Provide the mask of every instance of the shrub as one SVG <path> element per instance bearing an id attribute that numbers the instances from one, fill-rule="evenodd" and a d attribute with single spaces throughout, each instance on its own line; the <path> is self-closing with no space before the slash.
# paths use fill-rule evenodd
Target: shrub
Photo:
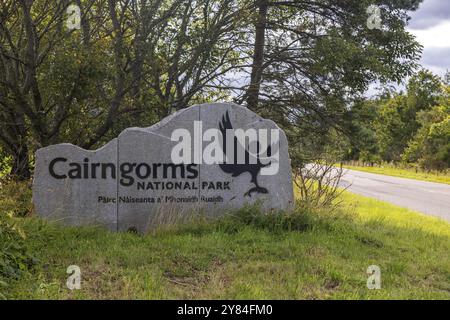
<path id="1" fill-rule="evenodd" d="M 294 182 L 297 188 L 299 200 L 308 207 L 325 207 L 331 210 L 335 209 L 339 204 L 340 195 L 344 192 L 346 188 L 341 188 L 340 183 L 341 179 L 344 175 L 344 171 L 341 165 L 337 166 L 334 160 L 325 160 L 308 164 L 294 171 Z"/>
<path id="2" fill-rule="evenodd" d="M 236 232 L 246 226 L 253 227 L 257 229 L 262 229 L 270 232 L 293 231 L 304 231 L 309 229 L 313 224 L 313 218 L 312 209 L 305 207 L 298 207 L 289 211 L 274 211 L 266 212 L 262 211 L 258 205 L 249 205 L 238 210 L 231 212 L 225 216 L 217 220 L 216 227 L 220 230 L 227 232 Z"/>
<path id="3" fill-rule="evenodd" d="M 1 290 L 10 279 L 17 279 L 26 271 L 31 267 L 34 259 L 29 255 L 25 246 L 25 234 L 13 221 L 10 217 L 3 213 L 0 213 L 0 297 L 1 295 Z"/>
<path id="4" fill-rule="evenodd" d="M 198 236 L 212 232 L 222 232 L 230 234 L 238 233 L 246 228 L 252 228 L 256 230 L 262 230 L 273 233 L 294 232 L 302 232 L 317 228 L 322 228 L 329 230 L 334 226 L 339 225 L 338 221 L 346 221 L 350 218 L 354 218 L 350 214 L 338 209 L 331 211 L 326 207 L 313 207 L 306 203 L 298 201 L 295 207 L 290 210 L 270 211 L 269 212 L 261 210 L 260 204 L 248 205 L 242 208 L 230 211 L 224 215 L 217 217 L 213 217 L 200 214 L 192 215 L 192 219 L 186 222 L 169 225 L 159 225 L 152 231 L 155 233 L 163 233 L 172 232 L 178 234 L 188 233 Z"/>
<path id="5" fill-rule="evenodd" d="M 0 207 L 3 212 L 13 216 L 18 216 L 22 217 L 28 215 L 32 210 L 32 200 L 31 181 L 17 181 L 10 177 L 4 177 L 0 179 Z"/>

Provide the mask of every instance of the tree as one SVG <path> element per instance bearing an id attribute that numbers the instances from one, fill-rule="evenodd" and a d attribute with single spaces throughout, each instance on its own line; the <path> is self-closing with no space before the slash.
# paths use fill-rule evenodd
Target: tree
<path id="1" fill-rule="evenodd" d="M 439 100 L 439 105 L 434 107 L 430 110 L 419 112 L 417 117 L 421 127 L 408 145 L 403 156 L 404 161 L 412 163 L 418 163 L 420 167 L 428 170 L 432 169 L 443 170 L 450 167 L 450 86 L 444 87 L 444 94 Z"/>
<path id="2" fill-rule="evenodd" d="M 249 68 L 245 68 L 241 71 L 249 74 L 249 84 L 243 87 L 235 100 L 239 103 L 246 101 L 249 108 L 276 121 L 290 133 L 290 144 L 303 148 L 307 146 L 298 146 L 304 141 L 325 135 L 334 129 L 343 134 L 352 134 L 345 125 L 349 105 L 363 93 L 373 81 L 402 81 L 404 77 L 412 75 L 420 57 L 421 47 L 405 29 L 408 19 L 407 11 L 416 9 L 421 1 L 351 1 L 323 0 L 321 1 L 254 1 L 254 12 L 253 27 L 248 46 L 253 50 L 246 57 L 251 62 Z M 367 26 L 367 7 L 373 4 L 379 5 L 382 11 L 383 26 L 381 30 L 370 30 Z"/>
<path id="3" fill-rule="evenodd" d="M 286 129 L 293 147 L 305 150 L 307 145 L 320 145 L 319 141 L 325 141 L 329 132 L 346 132 L 345 119 L 349 104 L 374 80 L 400 80 L 411 73 L 419 57 L 420 47 L 406 30 L 407 11 L 416 9 L 420 0 L 393 1 L 389 0 L 377 1 L 383 11 L 383 30 L 370 30 L 367 26 L 367 7 L 376 1 L 340 0 L 276 1 L 270 0 L 140 0 L 75 0 L 81 11 L 81 30 L 68 30 L 66 25 L 68 0 L 5 0 L 0 3 L 0 145 L 13 159 L 13 172 L 24 179 L 30 176 L 30 156 L 36 148 L 60 142 L 70 142 L 86 148 L 96 148 L 130 125 L 149 125 L 191 103 L 232 98 L 264 116 L 272 118 Z M 300 146 L 305 140 L 298 137 L 309 138 L 313 142 Z"/>
<path id="4" fill-rule="evenodd" d="M 409 80 L 406 94 L 399 94 L 390 99 L 379 108 L 375 125 L 376 137 L 381 158 L 386 161 L 401 161 L 403 153 L 409 142 L 417 132 L 421 125 L 417 118 L 418 113 L 429 110 L 435 106 L 441 93 L 441 86 L 440 79 L 429 72 L 421 70 Z"/>
<path id="5" fill-rule="evenodd" d="M 368 30 L 367 25 L 367 9 L 374 1 L 339 1 L 335 0 L 313 1 L 257 1 L 255 3 L 254 49 L 251 70 L 251 80 L 243 97 L 250 98 L 254 93 L 256 84 L 259 88 L 257 100 L 263 105 L 279 98 L 290 97 L 294 94 L 314 98 L 314 94 L 323 93 L 327 90 L 339 98 L 343 93 L 352 93 L 364 91 L 370 82 L 377 79 L 401 81 L 405 75 L 412 74 L 412 68 L 419 57 L 420 47 L 405 30 L 407 16 L 405 11 L 415 9 L 421 1 L 383 1 L 380 5 L 383 10 L 384 30 Z M 257 106 L 249 106 L 253 109 Z"/>
<path id="6" fill-rule="evenodd" d="M 71 142 L 86 148 L 95 148 L 117 133 L 130 123 L 134 125 L 154 123 L 174 110 L 183 108 L 191 101 L 203 101 L 212 94 L 213 83 L 239 62 L 234 53 L 235 34 L 233 29 L 238 28 L 240 9 L 236 1 L 195 1 L 143 0 L 138 2 L 129 0 L 80 0 L 76 2 L 81 9 L 81 30 L 67 30 L 66 25 L 68 1 L 32 0 L 7 0 L 0 3 L 0 142 L 13 158 L 12 173 L 22 178 L 30 177 L 30 155 L 36 148 L 60 142 Z"/>
<path id="7" fill-rule="evenodd" d="M 377 143 L 381 158 L 386 161 L 400 161 L 402 153 L 410 138 L 410 134 L 407 129 L 408 125 L 404 121 L 403 116 L 407 107 L 407 100 L 405 96 L 401 95 L 397 95 L 382 105 L 378 111 L 378 114 L 374 124 Z"/>
<path id="8" fill-rule="evenodd" d="M 378 115 L 378 106 L 386 101 L 386 97 L 380 97 L 373 100 L 362 99 L 353 105 L 346 116 L 346 126 L 350 132 L 348 140 L 348 151 L 343 160 L 358 160 L 372 164 L 380 162 L 381 160 L 377 139 L 375 125 Z"/>

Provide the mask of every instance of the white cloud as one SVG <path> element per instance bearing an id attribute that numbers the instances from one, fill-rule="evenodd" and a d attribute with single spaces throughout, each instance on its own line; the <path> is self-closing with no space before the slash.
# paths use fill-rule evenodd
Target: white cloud
<path id="1" fill-rule="evenodd" d="M 430 28 L 450 19 L 450 8 L 448 0 L 424 0 L 420 5 L 418 10 L 411 13 L 412 20 L 411 20 L 409 25 L 410 29 L 414 29 L 418 30 Z"/>
<path id="2" fill-rule="evenodd" d="M 448 56 L 450 53 L 450 20 L 446 20 L 430 28 L 421 30 L 413 29 L 407 30 L 415 36 L 417 41 L 422 44 L 424 48 L 421 63 L 423 67 L 442 77 L 450 68 L 450 57 Z"/>
<path id="3" fill-rule="evenodd" d="M 444 76 L 450 69 L 450 7 L 449 0 L 424 0 L 417 11 L 413 12 L 411 16 L 412 17 L 408 27 L 408 31 L 415 36 L 417 41 L 424 46 L 422 58 L 420 64 L 425 68 L 440 76 Z M 365 96 L 373 96 L 380 93 L 379 87 L 380 83 L 373 83 L 370 87 Z M 400 84 L 390 83 L 398 90 L 405 90 L 405 84 Z M 409 79 L 407 78 L 403 83 L 407 83 Z"/>
<path id="4" fill-rule="evenodd" d="M 426 48 L 450 48 L 450 21 L 446 21 L 428 29 L 421 30 L 411 29 L 409 30 L 412 34 L 416 36 L 418 42 L 422 44 Z"/>

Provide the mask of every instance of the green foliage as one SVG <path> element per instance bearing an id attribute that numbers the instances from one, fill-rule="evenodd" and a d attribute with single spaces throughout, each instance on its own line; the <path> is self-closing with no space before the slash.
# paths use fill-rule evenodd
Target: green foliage
<path id="1" fill-rule="evenodd" d="M 265 213 L 257 206 L 247 206 L 229 214 L 217 222 L 217 228 L 222 231 L 234 233 L 239 231 L 244 227 L 251 227 L 262 230 L 266 230 L 270 232 L 297 231 L 305 231 L 313 227 L 313 211 L 311 208 L 299 206 L 294 210 L 285 212 L 278 212 L 274 211 Z"/>
<path id="2" fill-rule="evenodd" d="M 19 182 L 6 177 L 0 177 L 0 298 L 6 298 L 2 293 L 7 287 L 10 281 L 18 278 L 28 271 L 35 261 L 32 256 L 26 248 L 26 235 L 22 228 L 17 223 L 14 217 L 18 216 L 23 217 L 32 211 L 31 196 L 31 187 L 29 182 Z"/>
<path id="3" fill-rule="evenodd" d="M 406 29 L 408 11 L 416 9 L 421 0 L 401 1 L 387 0 L 309 1 L 239 1 L 235 0 L 159 1 L 141 0 L 138 6 L 134 1 L 78 0 L 82 16 L 80 30 L 70 30 L 66 28 L 68 2 L 36 0 L 28 2 L 8 1 L 1 7 L 3 24 L 0 34 L 0 145 L 15 164 L 14 172 L 23 178 L 29 178 L 30 157 L 37 148 L 61 142 L 68 142 L 90 149 L 97 148 L 129 126 L 149 126 L 176 111 L 196 103 L 233 99 L 241 105 L 254 86 L 245 74 L 256 70 L 259 65 L 252 62 L 253 57 L 260 56 L 261 82 L 257 93 L 255 111 L 277 122 L 288 131 L 290 140 L 299 142 L 294 147 L 301 150 L 299 162 L 316 157 L 314 148 L 324 145 L 323 141 L 336 141 L 335 137 L 328 138 L 328 133 L 336 134 L 351 101 L 365 91 L 372 81 L 400 81 L 412 74 L 420 58 L 421 46 Z M 383 31 L 367 29 L 367 7 L 373 4 L 381 5 L 383 13 Z M 258 6 L 264 2 L 268 5 L 267 22 L 262 33 L 265 38 L 261 45 L 255 43 Z"/>
<path id="4" fill-rule="evenodd" d="M 409 80 L 406 93 L 384 95 L 377 99 L 362 101 L 354 105 L 349 115 L 349 126 L 352 133 L 350 140 L 350 151 L 346 159 L 357 160 L 372 164 L 386 162 L 416 164 L 421 168 L 428 170 L 444 170 L 450 167 L 449 156 L 450 130 L 448 126 L 449 108 L 449 88 L 444 86 L 440 79 L 427 71 L 421 71 Z"/>
<path id="5" fill-rule="evenodd" d="M 352 159 L 360 159 L 369 163 L 378 162 L 379 154 L 374 125 L 377 113 L 377 101 L 363 100 L 358 100 L 347 114 L 347 125 L 349 132 L 348 136 L 353 137 L 350 139 L 340 139 L 347 143 L 347 152 L 344 156 L 343 160 Z"/>
<path id="6" fill-rule="evenodd" d="M 429 155 L 434 155 L 433 159 L 436 163 L 432 164 L 431 167 L 446 168 L 450 167 L 450 116 L 447 116 L 446 119 L 439 123 L 432 125 L 430 129 L 426 153 Z M 428 162 L 425 160 L 421 160 L 425 163 Z"/>
<path id="7" fill-rule="evenodd" d="M 32 266 L 34 260 L 27 250 L 25 244 L 26 237 L 24 232 L 11 218 L 11 217 L 2 212 L 0 214 L 0 298 L 2 298 L 2 286 L 7 286 L 8 281 L 12 279 L 17 279 Z"/>
<path id="8" fill-rule="evenodd" d="M 420 127 L 417 116 L 420 112 L 428 110 L 435 106 L 440 95 L 442 94 L 440 79 L 427 71 L 420 71 L 418 74 L 411 78 L 408 84 L 407 94 L 395 96 L 382 105 L 378 111 L 377 118 L 374 125 L 380 154 L 382 159 L 386 161 L 400 161 L 403 153 L 409 142 L 414 136 Z"/>
<path id="9" fill-rule="evenodd" d="M 377 118 L 374 125 L 379 152 L 382 159 L 386 161 L 396 161 L 400 160 L 401 154 L 409 139 L 407 128 L 403 120 L 403 115 L 405 114 L 407 107 L 406 100 L 407 100 L 405 96 L 398 96 L 391 99 L 381 106 L 378 111 Z"/>
<path id="10" fill-rule="evenodd" d="M 437 104 L 438 100 L 442 95 L 441 79 L 433 74 L 429 71 L 425 70 L 421 70 L 414 76 L 409 80 L 407 88 L 407 96 L 408 100 L 407 103 L 411 118 L 414 118 L 416 113 L 423 110 L 429 110 L 433 106 Z"/>
<path id="11" fill-rule="evenodd" d="M 403 156 L 403 159 L 408 162 L 417 162 L 422 168 L 429 169 L 437 169 L 442 170 L 450 167 L 450 105 L 446 106 L 438 106 L 429 111 L 420 113 L 418 118 L 422 126 L 415 136 L 410 142 Z"/>
<path id="12" fill-rule="evenodd" d="M 10 173 L 11 167 L 11 157 L 7 155 L 7 153 L 3 151 L 3 150 L 0 145 L 0 178 Z"/>
<path id="13" fill-rule="evenodd" d="M 0 178 L 0 209 L 2 213 L 7 214 L 13 216 L 26 216 L 32 212 L 32 197 L 31 182 L 27 181 L 23 182 L 17 181 L 9 177 Z"/>

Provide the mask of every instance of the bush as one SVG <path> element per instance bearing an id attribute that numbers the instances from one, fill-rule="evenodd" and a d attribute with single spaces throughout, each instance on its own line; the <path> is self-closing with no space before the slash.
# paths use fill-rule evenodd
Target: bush
<path id="1" fill-rule="evenodd" d="M 32 210 L 32 198 L 31 181 L 17 181 L 10 177 L 4 177 L 0 179 L 0 208 L 2 212 L 8 214 L 12 216 L 18 216 L 22 217 L 28 215 Z"/>
<path id="2" fill-rule="evenodd" d="M 290 210 L 274 210 L 269 212 L 262 210 L 259 204 L 247 205 L 239 209 L 231 210 L 220 216 L 208 216 L 201 212 L 193 212 L 182 219 L 173 219 L 176 223 L 159 223 L 147 231 L 154 234 L 164 234 L 168 232 L 173 232 L 179 234 L 189 233 L 198 236 L 215 231 L 229 233 L 236 233 L 248 227 L 275 233 L 290 231 L 305 231 L 322 224 L 327 219 L 322 219 L 325 212 L 328 220 L 332 214 L 328 207 L 312 207 L 307 203 L 298 201 L 295 207 Z M 336 210 L 340 215 L 342 215 L 342 211 Z"/>
<path id="3" fill-rule="evenodd" d="M 325 159 L 318 162 L 308 164 L 294 171 L 294 182 L 297 188 L 299 199 L 305 206 L 310 208 L 325 207 L 331 210 L 335 209 L 340 203 L 339 199 L 341 194 L 346 190 L 339 185 L 344 173 L 342 165 L 336 165 L 335 161 Z"/>
<path id="4" fill-rule="evenodd" d="M 296 207 L 291 210 L 281 211 L 272 211 L 268 212 L 261 210 L 259 204 L 247 205 L 240 209 L 232 210 L 224 215 L 217 217 L 206 216 L 202 214 L 193 215 L 189 221 L 168 226 L 160 225 L 153 231 L 157 233 L 162 233 L 173 232 L 179 234 L 190 233 L 198 236 L 215 231 L 231 234 L 237 233 L 242 230 L 249 227 L 258 230 L 263 230 L 274 233 L 279 233 L 289 231 L 294 231 L 303 232 L 319 225 L 322 215 L 320 210 L 309 207 L 305 204 L 299 202 Z M 330 212 L 327 212 L 328 217 Z"/>
<path id="5" fill-rule="evenodd" d="M 11 170 L 11 157 L 6 154 L 4 150 L 3 150 L 0 145 L 0 178 L 4 176 L 8 175 Z"/>
<path id="6" fill-rule="evenodd" d="M 12 219 L 4 213 L 0 213 L 0 298 L 4 298 L 1 293 L 2 289 L 10 279 L 17 279 L 26 271 L 31 267 L 34 259 L 29 255 L 25 246 L 25 235 L 23 231 L 15 225 Z"/>
<path id="7" fill-rule="evenodd" d="M 298 207 L 290 211 L 285 211 L 281 212 L 277 211 L 265 212 L 260 209 L 257 205 L 250 205 L 230 213 L 224 217 L 217 219 L 216 228 L 222 231 L 234 233 L 248 226 L 253 228 L 266 230 L 270 232 L 295 231 L 305 231 L 311 228 L 313 224 L 313 210 L 306 207 Z"/>
<path id="8" fill-rule="evenodd" d="M 420 122 L 422 126 L 415 136 L 410 142 L 403 155 L 404 162 L 414 162 L 418 163 L 420 167 L 426 170 L 435 170 L 444 171 L 450 167 L 450 107 L 438 106 L 426 112 L 421 112 L 418 116 Z"/>
<path id="9" fill-rule="evenodd" d="M 152 233 L 166 234 L 168 232 L 172 232 L 176 234 L 183 234 L 187 233 L 199 236 L 213 232 L 222 232 L 230 234 L 238 233 L 247 228 L 251 228 L 255 230 L 261 230 L 277 234 L 281 234 L 285 232 L 303 232 L 314 229 L 323 229 L 327 230 L 334 229 L 343 222 L 347 225 L 349 220 L 354 218 L 352 214 L 341 209 L 337 206 L 332 210 L 327 207 L 314 207 L 305 202 L 297 201 L 296 206 L 290 210 L 269 211 L 269 212 L 261 210 L 260 204 L 247 205 L 242 208 L 230 211 L 224 215 L 217 217 L 206 216 L 201 214 L 195 215 L 187 222 L 167 226 L 159 225 Z"/>

